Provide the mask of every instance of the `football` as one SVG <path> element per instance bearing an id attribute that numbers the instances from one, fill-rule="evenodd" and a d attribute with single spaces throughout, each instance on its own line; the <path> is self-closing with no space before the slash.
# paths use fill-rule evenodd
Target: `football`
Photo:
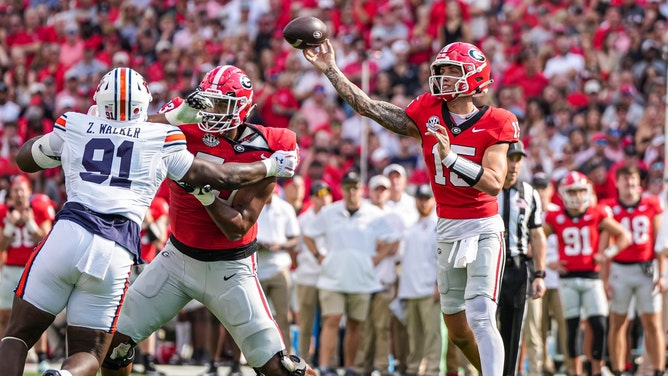
<path id="1" fill-rule="evenodd" d="M 323 21 L 315 17 L 309 16 L 295 18 L 288 23 L 283 30 L 283 34 L 284 38 L 289 44 L 298 49 L 304 49 L 318 46 L 323 43 L 328 36 L 327 27 Z"/>

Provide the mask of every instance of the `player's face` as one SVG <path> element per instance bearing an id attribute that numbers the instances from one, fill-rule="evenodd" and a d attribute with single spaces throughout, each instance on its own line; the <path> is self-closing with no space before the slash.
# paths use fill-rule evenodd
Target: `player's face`
<path id="1" fill-rule="evenodd" d="M 465 75 L 461 67 L 457 65 L 448 64 L 444 64 L 436 67 L 433 69 L 435 70 L 434 75 L 438 75 L 442 76 L 441 88 L 443 92 L 449 92 L 455 90 L 455 84 Z"/>
<path id="2" fill-rule="evenodd" d="M 587 201 L 589 193 L 587 189 L 581 189 L 571 189 L 566 192 L 570 200 L 580 203 L 578 209 L 574 209 L 569 208 L 569 211 L 572 211 L 578 213 L 584 212 L 586 209 L 585 202 Z"/>
<path id="3" fill-rule="evenodd" d="M 617 180 L 617 186 L 619 193 L 619 197 L 630 198 L 635 198 L 639 197 L 641 193 L 640 178 L 637 174 L 621 174 Z"/>
<path id="4" fill-rule="evenodd" d="M 30 188 L 27 184 L 23 183 L 15 184 L 11 187 L 10 193 L 10 197 L 13 205 L 20 207 L 25 207 L 29 206 L 29 198 L 31 194 Z"/>

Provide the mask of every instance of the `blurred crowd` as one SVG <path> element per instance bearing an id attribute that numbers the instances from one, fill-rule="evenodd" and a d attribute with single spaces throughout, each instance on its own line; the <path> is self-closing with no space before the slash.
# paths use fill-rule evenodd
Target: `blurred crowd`
<path id="1" fill-rule="evenodd" d="M 130 66 L 147 78 L 154 99 L 149 113 L 155 112 L 174 96 L 184 96 L 193 91 L 205 73 L 217 65 L 233 64 L 245 70 L 253 81 L 255 109 L 249 122 L 295 130 L 303 156 L 298 174 L 304 182 L 303 192 L 309 192 L 313 181 L 326 182 L 335 201 L 341 199 L 341 179 L 346 171 L 364 164 L 369 176 L 380 175 L 389 165 L 402 165 L 410 187 L 428 182 L 417 141 L 392 134 L 374 122 L 360 117 L 339 99 L 331 85 L 294 49 L 283 40 L 281 30 L 293 17 L 311 15 L 326 21 L 341 69 L 372 96 L 405 107 L 411 99 L 426 90 L 433 55 L 449 42 L 462 41 L 477 44 L 490 60 L 494 82 L 489 93 L 477 99 L 479 105 L 492 104 L 512 111 L 520 120 L 521 138 L 528 152 L 521 178 L 529 182 L 536 173 L 545 173 L 553 182 L 571 170 L 580 170 L 591 178 L 599 199 L 615 196 L 614 173 L 619 165 L 634 164 L 643 169 L 645 191 L 657 194 L 663 191 L 668 41 L 668 0 L 204 0 L 0 0 L 0 183 L 5 190 L 11 176 L 21 173 L 13 160 L 19 147 L 29 138 L 50 131 L 56 118 L 67 111 L 87 112 L 100 76 L 113 67 Z M 47 194 L 59 206 L 66 200 L 61 170 L 54 169 L 29 176 L 36 192 Z M 284 183 L 282 196 L 288 196 L 292 184 Z M 302 202 L 292 205 L 299 211 Z M 310 199 L 302 193 L 301 202 Z"/>
<path id="2" fill-rule="evenodd" d="M 326 21 L 342 70 L 374 96 L 404 107 L 410 98 L 426 90 L 432 55 L 448 42 L 463 41 L 478 44 L 491 61 L 494 83 L 491 92 L 478 100 L 480 104 L 495 104 L 513 111 L 520 120 L 522 139 L 529 152 L 523 179 L 528 180 L 535 172 L 544 172 L 556 180 L 566 171 L 579 168 L 595 182 L 599 194 L 610 196 L 612 165 L 631 157 L 647 172 L 646 189 L 661 191 L 664 141 L 668 1 L 664 0 L 454 0 L 300 0 L 179 0 L 157 1 L 144 0 L 8 1 L 0 1 L 0 176 L 19 173 L 12 159 L 18 146 L 31 137 L 51 130 L 54 119 L 66 111 L 86 111 L 92 102 L 92 94 L 101 74 L 116 66 L 130 66 L 148 79 L 154 98 L 152 112 L 174 96 L 184 96 L 195 88 L 204 73 L 216 65 L 233 64 L 245 69 L 254 83 L 256 108 L 250 121 L 276 127 L 289 127 L 298 133 L 303 162 L 299 171 L 308 182 L 318 179 L 337 187 L 343 173 L 353 166 L 359 166 L 363 154 L 371 176 L 393 162 L 405 166 L 413 186 L 427 181 L 416 142 L 389 133 L 370 120 L 366 123 L 338 98 L 332 87 L 282 37 L 281 29 L 295 16 L 312 15 Z M 48 194 L 58 204 L 63 203 L 62 179 L 57 171 L 33 177 L 36 191 Z"/>

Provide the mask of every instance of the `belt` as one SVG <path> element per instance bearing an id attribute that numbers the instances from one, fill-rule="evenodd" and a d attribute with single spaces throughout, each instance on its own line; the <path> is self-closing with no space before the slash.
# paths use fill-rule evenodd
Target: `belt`
<path id="1" fill-rule="evenodd" d="M 526 259 L 526 256 L 522 254 L 514 256 L 508 256 L 506 257 L 506 261 L 505 263 L 506 267 L 513 267 L 518 268 L 522 267 L 525 263 Z"/>

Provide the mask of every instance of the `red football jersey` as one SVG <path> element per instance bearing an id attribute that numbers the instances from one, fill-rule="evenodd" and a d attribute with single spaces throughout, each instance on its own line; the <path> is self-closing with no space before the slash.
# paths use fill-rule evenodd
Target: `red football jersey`
<path id="1" fill-rule="evenodd" d="M 561 261 L 565 261 L 565 267 L 569 272 L 582 271 L 598 271 L 599 267 L 594 261 L 594 255 L 598 250 L 600 234 L 599 225 L 607 217 L 613 217 L 609 207 L 600 205 L 590 205 L 583 214 L 577 217 L 572 217 L 566 213 L 566 209 L 562 207 L 557 211 L 548 211 L 545 219 L 545 223 L 550 225 L 555 233 L 557 234 L 559 258 Z"/>
<path id="2" fill-rule="evenodd" d="M 614 217 L 626 229 L 630 232 L 632 239 L 632 243 L 615 256 L 612 260 L 626 263 L 650 261 L 654 259 L 654 244 L 653 240 L 657 234 L 654 234 L 653 225 L 653 220 L 655 216 L 663 213 L 663 208 L 657 196 L 642 196 L 638 204 L 633 207 L 628 207 L 624 206 L 616 199 L 610 199 L 602 200 L 600 204 L 610 206 Z"/>
<path id="3" fill-rule="evenodd" d="M 14 231 L 14 235 L 12 241 L 8 246 L 5 264 L 13 266 L 25 266 L 37 243 L 34 242 L 25 225 L 17 225 Z M 33 212 L 35 222 L 40 226 L 46 221 L 53 221 L 55 217 L 55 206 L 51 199 L 47 196 L 42 194 L 34 194 L 31 198 L 31 205 Z M 0 208 L 0 218 L 3 218 L 3 227 L 4 225 L 4 219 L 7 215 L 9 210 L 9 206 L 3 205 Z"/>
<path id="4" fill-rule="evenodd" d="M 263 127 L 258 125 L 247 125 L 243 131 L 240 141 L 232 141 L 226 138 L 201 131 L 195 123 L 179 127 L 186 136 L 188 150 L 196 156 L 217 163 L 232 162 L 249 163 L 270 157 L 275 150 L 295 150 L 297 146 L 295 133 L 288 129 L 280 128 Z M 235 241 L 229 240 L 218 228 L 209 215 L 204 207 L 195 197 L 188 193 L 171 180 L 170 183 L 170 222 L 172 233 L 179 241 L 190 247 L 209 250 L 228 249 L 235 248 L 250 244 L 256 238 L 257 230 L 257 223 L 240 239 Z M 221 191 L 219 197 L 232 203 L 237 190 L 233 191 Z"/>
<path id="5" fill-rule="evenodd" d="M 422 94 L 415 99 L 406 107 L 406 113 L 416 124 L 422 139 L 423 156 L 426 164 L 437 205 L 438 217 L 450 219 L 470 219 L 485 218 L 498 214 L 497 198 L 470 186 L 441 162 L 435 137 L 427 134 L 427 126 L 433 124 L 445 124 L 451 144 L 451 149 L 460 156 L 481 165 L 486 148 L 496 144 L 517 142 L 519 137 L 519 126 L 516 116 L 507 110 L 485 106 L 468 120 L 458 126 L 448 126 L 454 123 L 444 101 L 430 94 Z"/>
<path id="6" fill-rule="evenodd" d="M 141 244 L 141 255 L 142 259 L 146 262 L 152 261 L 155 257 L 156 252 L 156 248 L 152 241 L 147 235 L 147 229 L 142 229 L 140 234 Z M 154 220 L 169 214 L 169 205 L 167 201 L 162 197 L 156 196 L 150 204 L 149 209 L 151 215 Z"/>

